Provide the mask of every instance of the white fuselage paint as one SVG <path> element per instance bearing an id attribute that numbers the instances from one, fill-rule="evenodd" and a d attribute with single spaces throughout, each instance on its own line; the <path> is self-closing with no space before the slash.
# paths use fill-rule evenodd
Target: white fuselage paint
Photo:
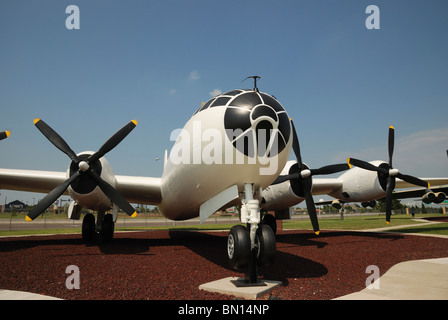
<path id="1" fill-rule="evenodd" d="M 268 159 L 258 158 L 250 158 L 240 153 L 232 144 L 225 134 L 224 122 L 225 106 L 216 108 L 210 108 L 196 114 L 189 120 L 183 129 L 187 134 L 181 135 L 175 143 L 165 165 L 161 186 L 162 200 L 158 207 L 162 214 L 171 220 L 184 220 L 197 217 L 199 212 L 199 208 L 204 202 L 232 185 L 237 185 L 240 192 L 244 190 L 244 184 L 253 184 L 254 190 L 265 189 L 274 181 L 285 165 L 291 149 L 293 138 L 289 137 L 287 146 L 277 155 Z M 179 163 L 179 150 L 188 150 L 190 163 Z M 270 174 L 260 174 L 260 170 L 268 168 L 272 169 Z M 216 157 L 212 149 L 218 149 L 222 151 L 220 157 Z M 187 148 L 181 148 L 180 143 L 187 143 Z M 210 155 L 216 160 L 211 163 Z M 186 141 L 185 136 L 190 137 L 190 141 Z M 213 138 L 218 137 L 217 141 Z"/>

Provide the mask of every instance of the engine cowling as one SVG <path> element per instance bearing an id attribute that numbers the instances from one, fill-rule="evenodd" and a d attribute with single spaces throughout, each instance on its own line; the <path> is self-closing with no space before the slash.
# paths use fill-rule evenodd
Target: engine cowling
<path id="1" fill-rule="evenodd" d="M 425 194 L 422 197 L 422 202 L 426 203 L 424 204 L 429 204 L 433 202 L 436 198 L 435 194 L 433 192 L 429 192 Z"/>
<path id="2" fill-rule="evenodd" d="M 263 191 L 263 199 L 262 208 L 265 210 L 282 210 L 290 207 L 296 205 L 304 200 L 304 198 L 297 194 L 294 190 L 294 186 L 291 185 L 290 181 L 285 181 L 285 182 L 273 185 L 270 186 Z M 285 175 L 290 173 L 291 168 L 295 165 L 297 165 L 296 161 L 292 160 L 287 162 L 280 175 Z"/>
<path id="3" fill-rule="evenodd" d="M 338 210 L 340 210 L 342 207 L 342 205 L 339 200 L 333 200 L 331 206 L 332 204 L 332 207 Z"/>
<path id="4" fill-rule="evenodd" d="M 435 198 L 434 203 L 439 204 L 446 200 L 446 194 L 442 192 L 437 192 L 439 193 L 435 193 L 436 199 Z"/>
<path id="5" fill-rule="evenodd" d="M 70 184 L 67 190 L 70 195 L 78 206 L 97 211 L 107 211 L 111 209 L 113 205 L 111 201 L 102 191 L 95 182 L 86 175 L 82 175 Z M 102 179 L 115 188 L 116 182 L 115 176 L 109 162 L 103 157 L 90 166 Z M 78 165 L 72 161 L 67 171 L 68 177 L 78 170 Z M 95 153 L 91 151 L 87 151 L 78 154 L 77 156 L 82 160 L 87 160 L 90 155 Z"/>
<path id="6" fill-rule="evenodd" d="M 426 203 L 424 204 L 429 204 L 433 203 L 438 204 L 442 203 L 446 198 L 446 197 L 445 193 L 441 192 L 436 193 L 432 192 L 428 192 L 422 196 L 422 202 Z"/>
<path id="7" fill-rule="evenodd" d="M 385 193 L 385 184 L 382 177 L 376 172 L 366 170 L 356 167 L 355 167 L 340 176 L 339 179 L 343 181 L 342 188 L 328 195 L 338 199 L 343 199 L 352 202 L 366 202 L 384 197 Z M 372 161 L 371 163 L 377 166 L 382 165 L 384 161 Z"/>

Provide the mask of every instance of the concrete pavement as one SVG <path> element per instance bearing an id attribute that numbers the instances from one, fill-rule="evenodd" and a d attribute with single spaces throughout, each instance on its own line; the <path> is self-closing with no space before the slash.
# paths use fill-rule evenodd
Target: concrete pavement
<path id="1" fill-rule="evenodd" d="M 395 265 L 379 278 L 379 289 L 370 289 L 366 288 L 361 291 L 343 296 L 334 300 L 448 300 L 448 258 L 419 260 L 403 262 Z"/>

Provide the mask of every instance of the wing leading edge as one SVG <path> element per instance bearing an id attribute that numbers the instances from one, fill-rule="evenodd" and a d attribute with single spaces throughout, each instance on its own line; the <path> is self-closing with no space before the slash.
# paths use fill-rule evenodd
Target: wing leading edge
<path id="1" fill-rule="evenodd" d="M 0 169 L 0 189 L 21 191 L 43 193 L 48 193 L 67 179 L 66 172 L 44 171 L 32 170 Z M 122 194 L 129 202 L 143 204 L 158 205 L 161 201 L 161 178 L 116 175 L 116 190 Z M 67 190 L 64 194 L 68 195 Z"/>

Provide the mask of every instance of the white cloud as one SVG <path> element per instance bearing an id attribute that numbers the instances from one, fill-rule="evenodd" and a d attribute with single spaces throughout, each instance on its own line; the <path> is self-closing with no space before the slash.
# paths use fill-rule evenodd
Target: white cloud
<path id="1" fill-rule="evenodd" d="M 214 97 L 218 95 L 222 94 L 222 90 L 218 89 L 214 89 L 210 92 L 209 93 L 211 97 Z"/>
<path id="2" fill-rule="evenodd" d="M 446 154 L 446 150 L 448 147 L 448 128 L 440 128 L 431 130 L 421 131 L 396 140 L 393 160 L 400 168 L 403 172 L 411 174 L 427 175 L 439 175 L 446 176 L 448 171 L 448 159 Z"/>
<path id="3" fill-rule="evenodd" d="M 199 73 L 195 70 L 193 71 L 191 71 L 188 78 L 190 80 L 194 80 L 192 81 L 200 79 L 200 77 Z"/>

